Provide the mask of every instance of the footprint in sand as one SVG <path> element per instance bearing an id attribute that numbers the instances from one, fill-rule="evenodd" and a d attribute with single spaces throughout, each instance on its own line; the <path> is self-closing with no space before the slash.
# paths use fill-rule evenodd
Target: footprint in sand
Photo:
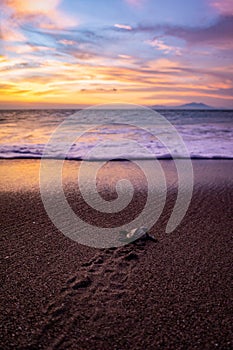
<path id="1" fill-rule="evenodd" d="M 71 276 L 66 282 L 60 292 L 59 298 L 53 302 L 49 303 L 45 309 L 46 320 L 40 338 L 42 338 L 50 344 L 52 340 L 50 334 L 51 328 L 62 329 L 64 335 L 71 329 L 80 317 L 80 310 L 72 310 L 73 305 L 77 305 L 78 300 L 80 305 L 87 303 L 92 307 L 93 305 L 91 301 L 94 295 L 98 294 L 98 298 L 102 304 L 106 304 L 112 303 L 111 308 L 118 307 L 122 300 L 129 292 L 127 285 L 128 280 L 140 258 L 141 255 L 145 248 L 147 241 L 137 241 L 127 246 L 116 248 L 109 248 L 101 251 L 93 258 L 89 261 L 85 262 L 81 265 L 81 271 L 76 275 Z M 98 307 L 95 306 L 95 312 L 91 312 L 89 316 L 93 321 L 95 317 L 99 317 Z M 60 344 L 65 340 L 59 333 L 57 337 Z M 77 292 L 80 297 L 76 298 Z M 74 297 L 76 302 L 71 301 Z"/>

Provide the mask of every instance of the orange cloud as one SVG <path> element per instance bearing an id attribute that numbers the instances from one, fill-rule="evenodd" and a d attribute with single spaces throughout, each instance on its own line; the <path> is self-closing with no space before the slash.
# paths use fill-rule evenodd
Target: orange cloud
<path id="1" fill-rule="evenodd" d="M 56 9 L 60 2 L 60 0 L 42 0 L 38 1 L 24 0 L 5 0 L 5 3 L 15 11 L 19 14 L 37 14 L 41 13 L 45 14 L 50 12 L 56 10 Z"/>
<path id="2" fill-rule="evenodd" d="M 12 40 L 16 39 L 16 42 L 18 36 L 22 35 L 17 28 L 19 25 L 30 22 L 36 22 L 37 26 L 41 28 L 54 29 L 60 29 L 73 26 L 77 24 L 77 21 L 73 18 L 61 12 L 58 8 L 61 0 L 42 0 L 38 1 L 26 0 L 3 0 L 1 5 L 3 13 L 5 14 L 4 23 L 1 24 L 2 31 L 5 35 L 4 39 L 9 41 L 9 33 L 14 32 L 15 38 L 11 33 Z"/>
<path id="3" fill-rule="evenodd" d="M 21 58 L 10 58 L 0 57 L 0 74 L 2 75 L 0 87 L 0 101 L 20 103 L 53 103 L 58 106 L 63 100 L 65 104 L 80 104 L 87 105 L 115 101 L 152 104 L 171 103 L 182 98 L 193 98 L 197 96 L 228 101 L 231 99 L 230 92 L 223 92 L 232 87 L 231 81 L 221 77 L 222 69 L 212 70 L 217 76 L 195 70 L 186 70 L 176 61 L 165 59 L 161 59 L 148 62 L 146 67 L 140 68 L 130 62 L 129 67 L 114 65 L 112 61 L 108 65 L 99 60 L 94 58 L 83 64 L 77 63 L 61 62 L 51 58 L 45 59 L 31 56 L 30 63 L 23 62 Z M 227 71 L 231 71 L 232 67 L 226 67 Z M 124 63 L 128 64 L 128 60 L 123 59 Z"/>

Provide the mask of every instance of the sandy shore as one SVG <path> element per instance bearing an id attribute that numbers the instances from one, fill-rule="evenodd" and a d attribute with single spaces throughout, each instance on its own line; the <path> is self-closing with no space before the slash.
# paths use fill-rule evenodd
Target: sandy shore
<path id="1" fill-rule="evenodd" d="M 150 232 L 158 239 L 157 243 L 151 241 L 139 242 L 115 249 L 97 249 L 84 246 L 70 240 L 57 230 L 46 214 L 40 196 L 38 180 L 39 161 L 25 160 L 0 160 L 1 236 L 1 278 L 0 349 L 7 349 L 152 349 L 233 349 L 232 320 L 232 245 L 233 161 L 197 160 L 193 161 L 195 180 L 194 193 L 188 212 L 179 227 L 171 234 L 165 234 L 165 227 L 176 198 L 176 173 L 171 161 L 163 161 L 162 165 L 166 173 L 168 184 L 168 197 L 162 216 Z M 127 162 L 114 162 L 105 169 L 106 180 L 100 190 L 106 199 L 112 199 L 116 195 L 113 184 L 118 177 L 128 172 L 134 181 L 137 189 L 134 198 L 134 203 L 128 209 L 124 217 L 100 217 L 93 215 L 80 199 L 76 183 L 76 172 L 77 162 L 67 162 L 65 173 L 65 192 L 70 204 L 89 221 L 106 227 L 110 227 L 134 216 L 142 209 L 145 199 L 143 184 L 144 179 L 141 175 L 131 171 Z M 105 186 L 111 178 L 110 186 Z"/>

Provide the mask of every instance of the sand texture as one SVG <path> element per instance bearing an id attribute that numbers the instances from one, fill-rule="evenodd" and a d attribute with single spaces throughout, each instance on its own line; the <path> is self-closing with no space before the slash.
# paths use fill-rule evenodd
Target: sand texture
<path id="1" fill-rule="evenodd" d="M 133 349 L 233 349 L 232 318 L 232 245 L 233 161 L 193 161 L 195 180 L 193 197 L 188 211 L 182 222 L 172 234 L 165 234 L 165 228 L 176 198 L 176 178 L 174 166 L 168 160 L 162 163 L 168 179 L 168 193 L 166 205 L 161 217 L 150 231 L 157 241 L 139 241 L 119 248 L 97 249 L 81 245 L 69 239 L 57 230 L 46 214 L 40 195 L 38 181 L 39 161 L 25 160 L 1 160 L 0 165 L 1 236 L 1 276 L 0 349 L 78 349 L 82 350 Z M 69 202 L 77 213 L 81 213 L 85 219 L 100 226 L 111 227 L 131 218 L 141 210 L 146 196 L 141 175 L 131 171 L 127 162 L 114 162 L 105 169 L 105 180 L 100 187 L 100 191 L 107 200 L 115 196 L 114 184 L 117 178 L 128 172 L 135 182 L 136 192 L 131 205 L 124 216 L 95 216 L 80 198 L 75 181 L 76 162 L 69 162 L 67 166 L 65 192 Z"/>

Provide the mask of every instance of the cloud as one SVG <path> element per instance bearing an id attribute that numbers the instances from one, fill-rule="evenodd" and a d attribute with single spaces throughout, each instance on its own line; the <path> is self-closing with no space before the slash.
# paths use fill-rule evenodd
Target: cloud
<path id="1" fill-rule="evenodd" d="M 45 60 L 41 57 L 38 61 L 34 56 L 34 62 L 29 63 L 18 58 L 12 59 L 10 63 L 3 56 L 0 61 L 0 66 L 4 72 L 0 88 L 1 92 L 0 99 L 6 102 L 13 98 L 18 101 L 47 101 L 58 103 L 63 99 L 67 103 L 106 103 L 108 98 L 113 99 L 121 99 L 125 101 L 129 100 L 142 103 L 153 103 L 159 98 L 160 102 L 164 99 L 169 100 L 194 96 L 201 96 L 205 102 L 207 97 L 212 99 L 219 98 L 219 105 L 221 101 L 230 101 L 230 97 L 232 93 L 232 84 L 229 73 L 232 71 L 232 67 L 224 67 L 217 69 L 207 70 L 194 65 L 191 67 L 186 67 L 180 63 L 171 59 L 160 59 L 148 62 L 145 68 L 137 66 L 127 67 L 128 61 L 125 62 L 125 66 L 114 66 L 117 62 L 112 61 L 108 64 L 104 64 L 102 59 L 93 58 L 90 63 L 83 61 L 82 64 L 77 62 L 71 63 L 58 61 L 50 57 Z"/>
<path id="2" fill-rule="evenodd" d="M 137 7 L 141 7 L 145 2 L 145 0 L 126 0 L 126 1 L 130 6 Z"/>
<path id="3" fill-rule="evenodd" d="M 59 40 L 59 44 L 60 43 L 63 45 L 75 45 L 76 43 L 76 42 L 72 40 L 62 39 L 64 40 Z"/>
<path id="4" fill-rule="evenodd" d="M 19 14 L 24 15 L 28 14 L 32 14 L 45 13 L 43 14 L 49 13 L 52 11 L 56 10 L 56 9 L 60 2 L 60 0 L 42 0 L 38 1 L 24 0 L 3 0 L 3 2 Z"/>
<path id="5" fill-rule="evenodd" d="M 24 0 L 1 0 L 0 6 L 1 18 L 1 38 L 6 41 L 16 41 L 21 42 L 26 40 L 22 27 L 26 25 L 34 26 L 38 28 L 57 29 L 72 27 L 78 23 L 72 17 L 65 14 L 58 9 L 61 0 L 42 0 L 38 1 Z"/>
<path id="6" fill-rule="evenodd" d="M 118 57 L 124 59 L 128 59 L 126 60 L 131 59 L 132 59 L 132 56 L 121 54 L 119 54 Z"/>
<path id="7" fill-rule="evenodd" d="M 197 27 L 185 26 L 171 25 L 167 24 L 163 25 L 140 25 L 132 29 L 137 32 L 148 32 L 155 35 L 154 40 L 157 40 L 164 36 L 175 37 L 183 40 L 189 45 L 208 45 L 217 46 L 232 47 L 233 39 L 233 16 L 229 15 L 220 15 L 215 21 L 205 26 L 195 26 Z"/>
<path id="8" fill-rule="evenodd" d="M 118 90 L 115 88 L 105 89 L 107 88 L 100 88 L 86 89 L 84 88 L 80 90 L 80 92 L 91 93 L 116 93 Z"/>
<path id="9" fill-rule="evenodd" d="M 130 31 L 132 30 L 132 27 L 128 25 L 120 24 L 114 24 L 114 27 L 117 28 Z"/>
<path id="10" fill-rule="evenodd" d="M 233 15 L 233 4 L 232 0 L 211 0 L 210 3 L 211 7 L 215 8 L 216 10 L 222 14 L 227 15 Z"/>
<path id="11" fill-rule="evenodd" d="M 164 41 L 159 39 L 154 39 L 152 40 L 147 40 L 146 43 L 155 48 L 158 50 L 163 51 L 165 54 L 174 53 L 177 55 L 180 55 L 181 53 L 180 49 L 172 46 L 170 46 L 164 43 Z"/>

